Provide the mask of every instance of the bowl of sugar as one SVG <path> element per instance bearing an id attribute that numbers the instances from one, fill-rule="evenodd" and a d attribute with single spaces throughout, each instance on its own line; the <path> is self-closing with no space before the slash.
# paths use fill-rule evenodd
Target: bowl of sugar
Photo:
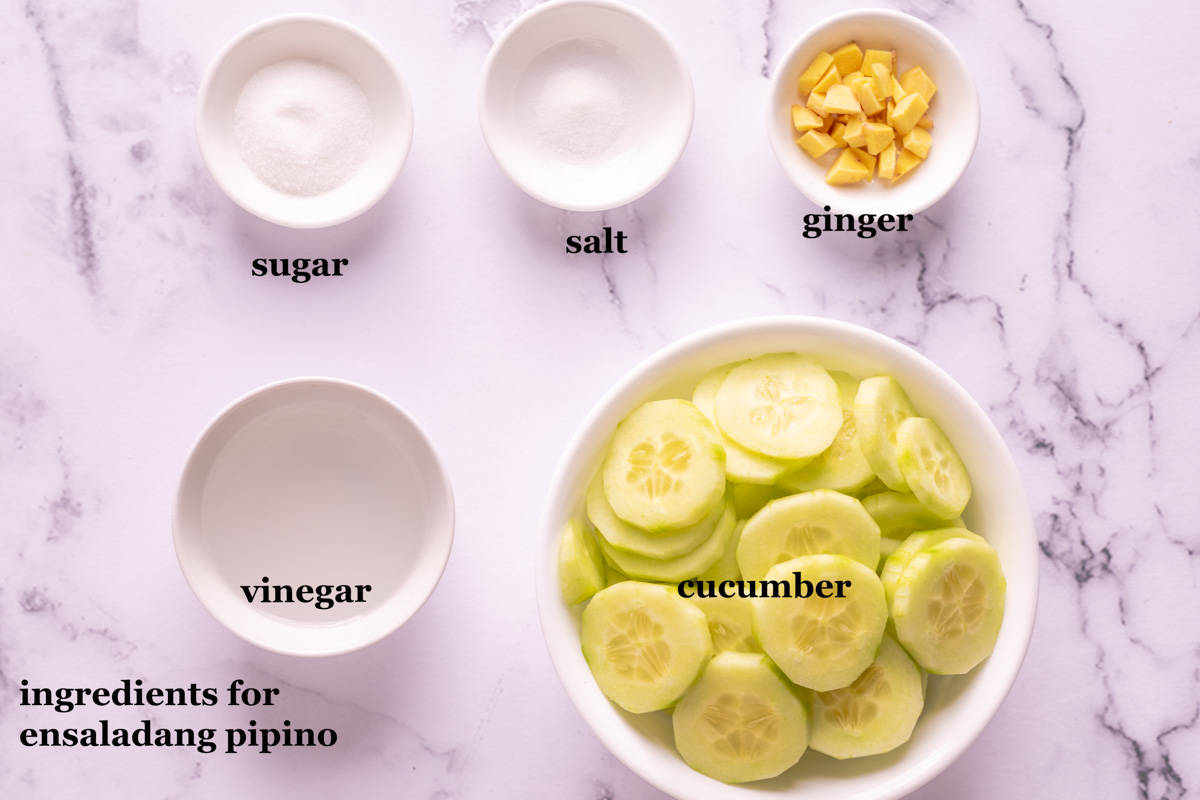
<path id="1" fill-rule="evenodd" d="M 502 170 L 527 194 L 547 204 L 572 211 L 595 211 L 617 207 L 636 200 L 661 182 L 680 158 L 690 135 L 694 113 L 694 94 L 689 72 L 681 56 L 660 27 L 641 12 L 611 0 L 554 0 L 531 9 L 511 24 L 496 41 L 486 61 L 479 101 L 480 120 L 485 141 Z"/>
<path id="2" fill-rule="evenodd" d="M 201 153 L 215 181 L 236 204 L 264 220 L 294 228 L 319 228 L 345 222 L 372 207 L 392 186 L 406 159 L 412 142 L 413 114 L 410 94 L 393 62 L 378 43 L 358 28 L 336 19 L 312 14 L 289 14 L 264 20 L 239 33 L 213 60 L 200 86 L 196 127 Z"/>

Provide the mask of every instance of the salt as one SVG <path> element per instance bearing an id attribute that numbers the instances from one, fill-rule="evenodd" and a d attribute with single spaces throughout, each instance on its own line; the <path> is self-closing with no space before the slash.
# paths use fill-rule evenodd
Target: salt
<path id="1" fill-rule="evenodd" d="M 317 196 L 343 185 L 360 169 L 371 146 L 373 119 L 369 101 L 354 78 L 327 63 L 304 59 L 286 59 L 260 69 L 245 83 L 234 110 L 234 138 L 243 160 L 260 180 L 283 193 L 301 196 Z"/>

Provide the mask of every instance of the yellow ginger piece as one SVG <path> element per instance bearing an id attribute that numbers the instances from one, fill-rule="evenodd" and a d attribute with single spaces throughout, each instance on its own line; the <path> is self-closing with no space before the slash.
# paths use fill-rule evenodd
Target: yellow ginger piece
<path id="1" fill-rule="evenodd" d="M 861 71 L 855 70 L 844 75 L 842 82 L 848 85 L 852 85 L 854 80 L 861 77 L 864 77 Z"/>
<path id="2" fill-rule="evenodd" d="M 863 111 L 870 116 L 884 110 L 883 102 L 875 92 L 873 82 L 865 76 L 861 76 L 849 84 L 853 89 Z"/>
<path id="3" fill-rule="evenodd" d="M 877 159 L 867 152 L 859 148 L 853 147 L 848 147 L 848 149 L 868 170 L 867 181 L 872 180 L 876 165 Z"/>
<path id="4" fill-rule="evenodd" d="M 861 182 L 867 180 L 870 176 L 868 169 L 854 154 L 850 149 L 843 149 L 828 171 L 826 177 L 826 182 L 831 185 L 847 185 Z"/>
<path id="5" fill-rule="evenodd" d="M 894 109 L 890 110 L 888 116 L 888 123 L 902 136 L 910 132 L 928 109 L 928 105 L 924 99 L 919 93 L 913 92 L 904 96 L 900 101 L 896 102 Z"/>
<path id="6" fill-rule="evenodd" d="M 867 152 L 873 155 L 877 155 L 894 140 L 895 136 L 894 130 L 888 125 L 874 122 L 869 122 L 864 125 L 864 133 Z M 921 131 L 927 135 L 927 131 Z"/>
<path id="7" fill-rule="evenodd" d="M 921 95 L 927 104 L 931 102 L 937 88 L 933 81 L 919 65 L 908 70 L 900 76 L 900 84 L 906 93 L 916 93 Z"/>
<path id="8" fill-rule="evenodd" d="M 843 138 L 847 145 L 860 147 L 865 146 L 866 142 L 865 133 L 865 117 L 859 115 L 849 119 L 846 123 L 846 127 L 843 133 Z"/>
<path id="9" fill-rule="evenodd" d="M 806 103 L 806 107 L 811 110 L 819 116 L 823 118 L 830 116 L 824 109 L 824 103 L 825 95 L 816 92 L 809 93 Z"/>
<path id="10" fill-rule="evenodd" d="M 827 52 L 820 52 L 798 78 L 798 91 L 802 94 L 808 94 L 816 84 L 825 74 L 833 63 L 833 56 Z"/>
<path id="11" fill-rule="evenodd" d="M 876 62 L 871 65 L 869 74 L 872 80 L 877 95 L 882 98 L 892 97 L 891 83 L 892 79 L 892 73 L 884 64 Z"/>
<path id="12" fill-rule="evenodd" d="M 887 69 L 889 73 L 894 71 L 894 51 L 887 51 L 881 50 L 869 49 L 865 51 L 863 61 L 860 69 L 864 75 L 872 76 L 871 65 L 877 63 L 884 65 Z"/>
<path id="13" fill-rule="evenodd" d="M 841 76 L 836 65 L 832 65 L 812 89 L 813 92 L 826 93 L 830 87 L 840 82 Z"/>
<path id="14" fill-rule="evenodd" d="M 892 180 L 896 177 L 896 171 L 897 149 L 894 141 L 888 144 L 878 156 L 878 174 L 880 178 Z"/>
<path id="15" fill-rule="evenodd" d="M 835 50 L 832 54 L 833 61 L 841 74 L 845 75 L 860 69 L 863 59 L 863 52 L 855 42 L 850 42 Z"/>
<path id="16" fill-rule="evenodd" d="M 891 78 L 891 97 L 897 100 L 901 99 L 906 93 L 894 75 Z"/>
<path id="17" fill-rule="evenodd" d="M 922 163 L 922 159 L 907 150 L 900 150 L 897 155 L 895 170 L 895 176 L 892 180 L 897 180 L 914 169 Z"/>
<path id="18" fill-rule="evenodd" d="M 918 121 L 917 126 L 928 130 L 933 128 L 934 124 L 931 118 L 927 116 L 924 116 Z"/>
<path id="19" fill-rule="evenodd" d="M 792 124 L 797 133 L 802 134 L 809 130 L 820 128 L 823 123 L 823 119 L 810 109 L 794 103 L 791 107 L 791 114 Z"/>
<path id="20" fill-rule="evenodd" d="M 826 112 L 834 114 L 856 114 L 862 112 L 862 107 L 850 87 L 839 84 L 831 87 L 824 97 L 823 107 Z"/>
<path id="21" fill-rule="evenodd" d="M 826 153 L 833 149 L 837 146 L 833 138 L 826 134 L 811 129 L 797 140 L 797 144 L 814 159 L 818 159 Z"/>
<path id="22" fill-rule="evenodd" d="M 931 147 L 932 141 L 932 137 L 928 130 L 920 127 L 914 127 L 911 131 L 903 136 L 902 141 L 904 150 L 912 153 L 922 159 L 926 158 Z"/>

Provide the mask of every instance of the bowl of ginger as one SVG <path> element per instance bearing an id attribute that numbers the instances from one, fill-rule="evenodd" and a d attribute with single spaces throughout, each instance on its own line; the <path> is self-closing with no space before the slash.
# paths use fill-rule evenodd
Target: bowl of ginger
<path id="1" fill-rule="evenodd" d="M 978 95 L 962 58 L 947 38 L 930 25 L 910 15 L 886 9 L 862 9 L 832 15 L 808 30 L 785 55 L 773 76 L 768 111 L 768 133 L 774 153 L 790 179 L 815 204 L 850 213 L 919 213 L 940 200 L 964 172 L 977 146 L 980 115 Z"/>

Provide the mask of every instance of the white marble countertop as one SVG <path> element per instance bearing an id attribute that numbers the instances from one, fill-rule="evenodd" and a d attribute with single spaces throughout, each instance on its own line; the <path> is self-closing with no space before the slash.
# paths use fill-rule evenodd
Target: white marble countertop
<path id="1" fill-rule="evenodd" d="M 1194 490 L 1200 377 L 1200 266 L 1194 228 L 1200 215 L 1200 105 L 1194 83 L 1195 10 L 1190 3 L 943 2 L 923 0 L 897 6 L 928 19 L 959 45 L 982 93 L 980 149 L 960 184 L 905 236 L 802 239 L 798 216 L 813 209 L 782 175 L 766 145 L 761 112 L 773 60 L 813 21 L 847 2 L 637 0 L 672 33 L 694 70 L 696 128 L 682 161 L 662 186 L 630 207 L 601 215 L 557 212 L 525 197 L 499 171 L 480 138 L 474 104 L 480 66 L 492 40 L 524 0 L 441 0 L 426 3 L 317 0 L 303 5 L 365 26 L 394 54 L 415 95 L 416 145 L 395 189 L 366 217 L 328 231 L 289 232 L 252 218 L 228 202 L 205 172 L 191 128 L 198 79 L 217 47 L 251 21 L 297 8 L 284 0 L 170 2 L 28 0 L 7 4 L 0 36 L 0 85 L 6 98 L 2 235 L 9 252 L 0 309 L 0 797 L 130 797 L 359 797 L 644 799 L 662 797 L 608 755 L 556 681 L 538 628 L 531 577 L 532 535 L 550 474 L 570 433 L 600 393 L 636 361 L 679 336 L 719 321 L 771 313 L 822 314 L 867 325 L 911 343 L 954 375 L 990 412 L 1022 468 L 1044 553 L 1038 623 L 1026 664 L 1006 704 L 968 752 L 917 798 L 1104 797 L 1178 798 L 1200 791 L 1200 514 Z M 194 436 L 228 400 L 268 380 L 322 373 L 366 382 L 395 398 L 425 425 L 448 465 L 458 498 L 457 541 L 442 584 L 416 619 L 382 643 L 350 656 L 313 660 L 279 657 L 242 643 L 207 614 L 181 578 L 169 534 L 174 485 Z M 156 684 L 224 685 L 238 677 L 284 688 L 288 718 L 340 731 L 336 748 L 233 756 L 178 750 L 27 749 L 16 744 L 19 728 L 86 720 L 18 706 L 18 684 L 101 686 L 131 676 Z M 264 256 L 351 257 L 345 278 L 302 285 L 250 277 L 249 260 Z M 563 255 L 563 238 L 604 224 L 630 232 L 632 253 L 608 258 Z M 236 713 L 163 711 L 162 720 L 235 725 Z"/>

